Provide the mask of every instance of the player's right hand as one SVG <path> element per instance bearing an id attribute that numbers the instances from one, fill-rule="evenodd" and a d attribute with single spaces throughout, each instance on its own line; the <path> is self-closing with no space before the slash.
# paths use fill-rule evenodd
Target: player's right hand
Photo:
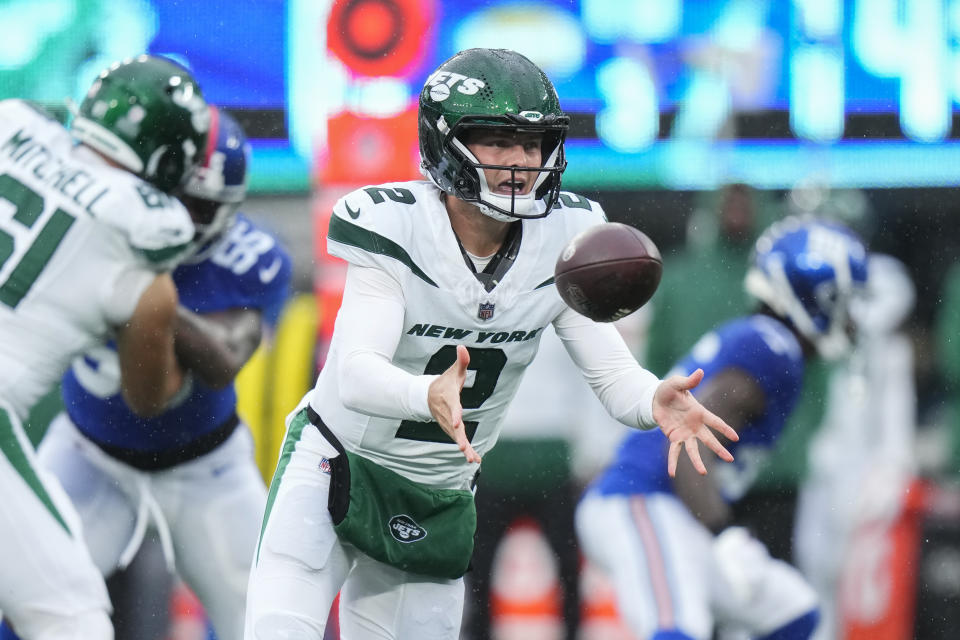
<path id="1" fill-rule="evenodd" d="M 463 420 L 463 411 L 460 399 L 460 394 L 466 379 L 466 373 L 470 358 L 466 347 L 460 344 L 457 348 L 457 360 L 430 384 L 428 392 L 428 403 L 432 415 L 442 428 L 464 454 L 468 462 L 480 463 L 481 459 L 468 441 Z"/>

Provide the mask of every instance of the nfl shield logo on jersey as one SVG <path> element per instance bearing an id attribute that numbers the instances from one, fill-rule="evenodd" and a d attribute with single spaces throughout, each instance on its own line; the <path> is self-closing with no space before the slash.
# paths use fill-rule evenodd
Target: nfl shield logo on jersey
<path id="1" fill-rule="evenodd" d="M 493 317 L 494 313 L 495 303 L 480 303 L 478 311 L 478 318 L 482 320 L 488 320 Z"/>

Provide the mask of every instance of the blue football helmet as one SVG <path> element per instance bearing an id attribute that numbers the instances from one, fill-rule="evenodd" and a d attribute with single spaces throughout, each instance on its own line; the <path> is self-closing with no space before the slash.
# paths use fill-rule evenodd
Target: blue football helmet
<path id="1" fill-rule="evenodd" d="M 247 189 L 247 178 L 251 152 L 250 146 L 241 127 L 231 116 L 211 105 L 210 110 L 210 129 L 202 161 L 192 172 L 178 197 L 190 212 L 197 231 L 194 241 L 200 250 L 216 241 L 232 223 L 238 208 L 245 198 Z"/>
<path id="2" fill-rule="evenodd" d="M 745 280 L 745 288 L 749 294 L 792 323 L 795 328 L 815 346 L 822 357 L 833 360 L 842 356 L 850 349 L 851 301 L 864 293 L 867 278 L 867 250 L 859 238 L 842 224 L 811 217 L 789 217 L 767 229 L 757 241 Z"/>

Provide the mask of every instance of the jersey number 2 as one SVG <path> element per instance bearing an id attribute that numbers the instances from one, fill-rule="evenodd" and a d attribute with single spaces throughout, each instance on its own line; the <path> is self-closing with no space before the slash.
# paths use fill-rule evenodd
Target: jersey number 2
<path id="1" fill-rule="evenodd" d="M 474 384 L 470 387 L 464 387 L 461 393 L 461 404 L 464 409 L 476 409 L 492 395 L 499 377 L 507 361 L 506 355 L 501 349 L 487 348 L 468 348 L 470 359 L 468 369 L 475 372 Z M 449 436 L 445 433 L 437 422 L 422 422 L 403 420 L 396 433 L 396 437 L 411 440 L 453 444 Z M 424 370 L 424 375 L 438 375 L 447 370 L 456 360 L 456 345 L 445 345 L 432 356 Z M 478 425 L 477 421 L 464 421 L 467 438 L 472 441 Z"/>
<path id="2" fill-rule="evenodd" d="M 75 219 L 72 215 L 58 208 L 42 227 L 0 287 L 0 302 L 14 309 L 30 289 L 52 256 Z M 15 236 L 7 231 L 14 232 L 10 225 L 12 220 L 30 231 L 43 213 L 44 201 L 40 195 L 8 174 L 2 174 L 0 178 L 0 201 L 5 201 L 16 209 L 10 220 L 0 220 L 0 271 L 15 251 Z"/>

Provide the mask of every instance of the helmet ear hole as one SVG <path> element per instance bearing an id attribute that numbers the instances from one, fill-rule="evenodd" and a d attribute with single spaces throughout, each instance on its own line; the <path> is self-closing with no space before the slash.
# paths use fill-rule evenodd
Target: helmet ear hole
<path id="1" fill-rule="evenodd" d="M 156 151 L 156 161 L 152 158 L 146 169 L 144 177 L 162 191 L 169 192 L 179 186 L 185 176 L 186 171 L 185 154 L 173 146 L 163 146 Z"/>

